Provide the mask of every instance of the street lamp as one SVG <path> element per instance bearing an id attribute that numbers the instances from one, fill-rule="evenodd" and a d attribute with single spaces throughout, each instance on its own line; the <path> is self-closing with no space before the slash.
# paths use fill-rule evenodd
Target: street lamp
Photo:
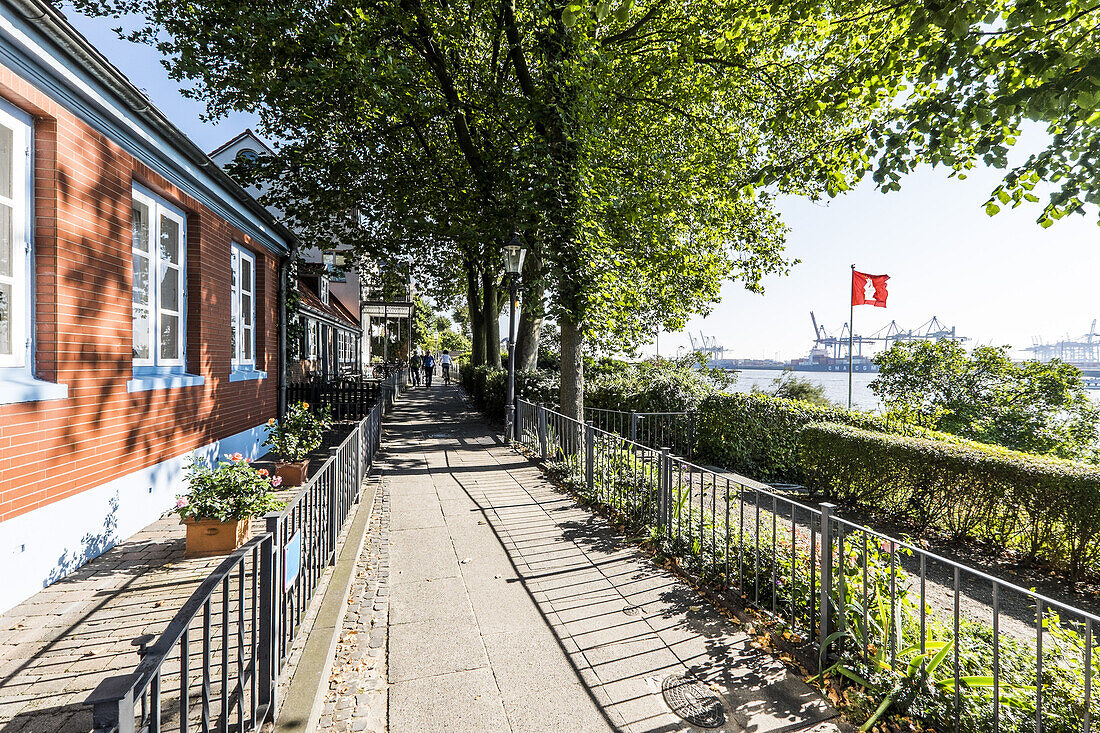
<path id="1" fill-rule="evenodd" d="M 508 376 L 507 381 L 505 434 L 508 440 L 516 439 L 515 430 L 515 324 L 517 292 L 526 251 L 519 235 L 515 234 L 503 250 L 506 277 L 508 282 L 510 308 L 508 338 Z"/>

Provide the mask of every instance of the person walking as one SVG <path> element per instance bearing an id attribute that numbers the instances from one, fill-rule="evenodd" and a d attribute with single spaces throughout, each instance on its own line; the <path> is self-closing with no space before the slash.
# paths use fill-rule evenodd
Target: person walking
<path id="1" fill-rule="evenodd" d="M 422 367 L 422 361 L 419 352 L 414 351 L 410 360 L 410 369 L 413 386 L 420 386 L 421 378 L 420 372 Z"/>
<path id="2" fill-rule="evenodd" d="M 429 351 L 425 351 L 422 359 L 422 363 L 425 379 L 425 386 L 429 388 L 432 386 L 432 380 L 435 364 L 435 360 Z"/>
<path id="3" fill-rule="evenodd" d="M 445 385 L 450 385 L 450 372 L 453 362 L 453 361 L 447 350 L 444 350 L 440 358 L 440 362 L 442 369 L 442 373 Z"/>

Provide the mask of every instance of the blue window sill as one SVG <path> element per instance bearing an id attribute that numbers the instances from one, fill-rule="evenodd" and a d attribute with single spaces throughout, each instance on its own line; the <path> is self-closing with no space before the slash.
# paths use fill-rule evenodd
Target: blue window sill
<path id="1" fill-rule="evenodd" d="M 229 382 L 235 382 L 251 380 L 262 380 L 267 378 L 267 372 L 256 370 L 250 367 L 239 367 L 232 370 L 229 376 Z"/>
<path id="2" fill-rule="evenodd" d="M 34 378 L 25 368 L 0 368 L 0 404 L 10 404 L 61 399 L 67 398 L 68 393 L 68 385 L 49 382 Z"/>
<path id="3" fill-rule="evenodd" d="M 180 368 L 142 367 L 134 367 L 132 379 L 127 381 L 127 392 L 131 393 L 152 390 L 181 388 L 201 385 L 205 383 L 205 378 L 198 375 L 187 374 Z"/>

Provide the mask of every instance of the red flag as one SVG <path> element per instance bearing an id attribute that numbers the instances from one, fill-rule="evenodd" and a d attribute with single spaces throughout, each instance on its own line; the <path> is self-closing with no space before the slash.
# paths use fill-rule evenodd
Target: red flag
<path id="1" fill-rule="evenodd" d="M 853 270 L 852 293 L 852 306 L 868 304 L 885 308 L 888 294 L 886 282 L 890 279 L 888 275 L 871 275 Z"/>

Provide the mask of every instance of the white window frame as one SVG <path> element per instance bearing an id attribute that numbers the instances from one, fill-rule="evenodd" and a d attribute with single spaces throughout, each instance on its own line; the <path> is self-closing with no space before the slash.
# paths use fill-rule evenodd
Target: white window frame
<path id="1" fill-rule="evenodd" d="M 256 331 L 255 309 L 256 295 L 255 281 L 256 277 L 256 260 L 255 255 L 235 241 L 232 245 L 231 264 L 231 322 L 233 350 L 231 361 L 233 368 L 254 368 L 256 363 L 255 335 Z M 248 333 L 251 357 L 245 359 L 244 354 L 245 339 L 242 337 L 245 327 L 241 305 L 242 296 L 248 294 L 250 305 Z M 243 260 L 250 263 L 250 280 L 247 290 L 243 288 L 244 284 L 241 272 Z"/>
<path id="2" fill-rule="evenodd" d="M 31 116 L 0 100 L 0 124 L 12 130 L 12 198 L 0 197 L 0 201 L 10 207 L 12 212 L 12 273 L 10 277 L 0 275 L 0 283 L 11 286 L 11 321 L 9 326 L 12 354 L 0 354 L 0 368 L 31 369 L 33 338 L 32 238 L 31 233 L 33 195 L 32 186 L 33 158 L 32 153 L 33 133 Z"/>
<path id="3" fill-rule="evenodd" d="M 187 320 L 187 219 L 183 211 L 147 189 L 135 183 L 132 189 L 132 199 L 149 207 L 149 251 L 147 255 L 149 271 L 149 330 L 150 358 L 133 357 L 133 367 L 162 367 L 182 370 L 186 362 Z M 159 246 L 162 216 L 175 221 L 179 228 L 179 264 L 175 265 L 162 260 Z M 160 299 L 161 266 L 179 270 L 179 294 L 178 313 L 162 309 Z M 177 348 L 176 357 L 165 357 L 161 355 L 160 333 L 163 317 L 166 313 L 178 317 Z M 140 251 L 132 245 L 132 254 Z"/>

